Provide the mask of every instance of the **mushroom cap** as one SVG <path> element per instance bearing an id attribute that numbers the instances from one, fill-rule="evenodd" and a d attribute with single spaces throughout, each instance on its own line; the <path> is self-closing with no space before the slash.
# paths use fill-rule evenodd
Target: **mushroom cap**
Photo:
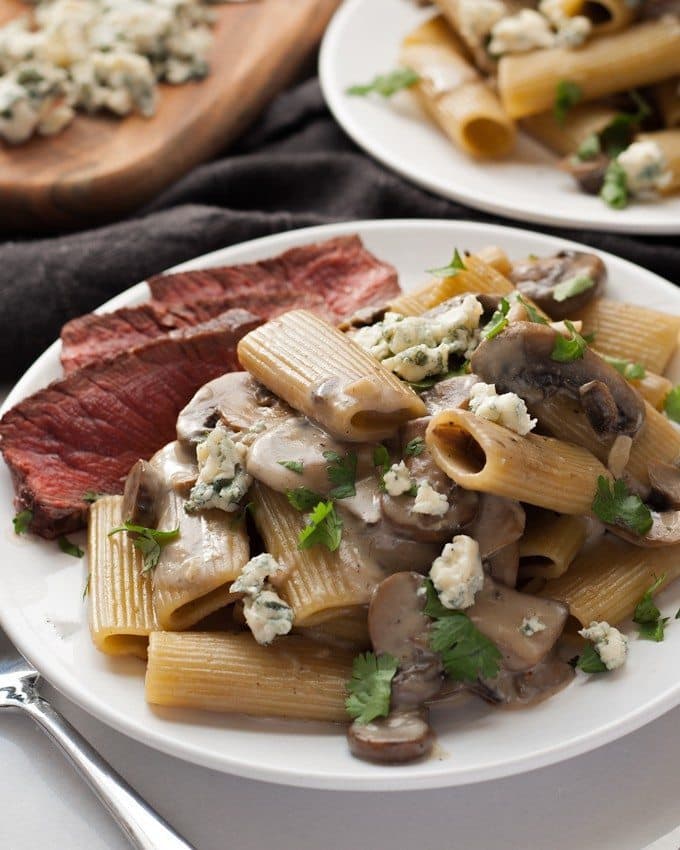
<path id="1" fill-rule="evenodd" d="M 164 491 L 164 486 L 161 478 L 157 471 L 146 460 L 138 460 L 133 466 L 127 476 L 123 497 L 122 514 L 124 520 L 149 528 L 156 528 L 160 510 L 159 501 Z"/>
<path id="2" fill-rule="evenodd" d="M 419 710 L 393 711 L 388 717 L 377 719 L 365 724 L 354 721 L 350 726 L 347 733 L 350 751 L 356 756 L 366 760 L 383 763 L 401 763 L 413 761 L 426 755 L 431 751 L 434 741 L 434 736 L 428 722 L 428 712 L 424 709 Z"/>
<path id="3" fill-rule="evenodd" d="M 602 438 L 619 434 L 635 437 L 645 419 L 644 401 L 617 370 L 590 349 L 585 350 L 582 357 L 568 362 L 555 361 L 551 356 L 559 333 L 547 325 L 517 321 L 493 339 L 483 341 L 473 355 L 471 361 L 473 370 L 484 381 L 495 384 L 498 392 L 514 392 L 524 399 L 530 408 L 557 392 L 563 392 L 580 401 L 594 431 Z M 534 408 L 532 412 L 540 418 L 540 413 Z"/>
<path id="4" fill-rule="evenodd" d="M 526 260 L 513 265 L 510 278 L 521 293 L 529 298 L 552 318 L 558 320 L 568 318 L 587 304 L 591 299 L 600 295 L 606 279 L 606 268 L 601 259 L 595 254 L 578 251 L 566 250 L 553 256 Z M 588 276 L 593 280 L 594 286 L 561 301 L 556 300 L 554 296 L 555 287 L 559 284 L 579 276 Z"/>

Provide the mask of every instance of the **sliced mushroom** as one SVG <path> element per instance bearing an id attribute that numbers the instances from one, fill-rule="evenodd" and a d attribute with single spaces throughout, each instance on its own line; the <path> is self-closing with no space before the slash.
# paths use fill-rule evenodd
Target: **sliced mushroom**
<path id="1" fill-rule="evenodd" d="M 529 298 L 552 318 L 557 320 L 571 317 L 577 311 L 586 305 L 594 297 L 600 295 L 606 278 L 606 269 L 603 262 L 597 255 L 578 251 L 562 251 L 554 256 L 527 260 L 514 264 L 510 277 L 521 293 Z M 594 285 L 580 293 L 560 301 L 555 299 L 554 290 L 557 285 L 581 276 L 587 276 L 593 281 Z"/>
<path id="2" fill-rule="evenodd" d="M 377 719 L 365 724 L 354 721 L 348 729 L 348 739 L 350 751 L 358 758 L 381 763 L 399 763 L 410 762 L 429 754 L 433 746 L 434 736 L 428 722 L 428 711 L 424 709 L 393 711 L 388 717 Z"/>
<path id="3" fill-rule="evenodd" d="M 540 420 L 540 403 L 559 392 L 579 400 L 594 431 L 602 438 L 623 434 L 633 437 L 642 426 L 645 416 L 644 401 L 619 372 L 591 350 L 586 349 L 582 357 L 568 362 L 559 362 L 551 357 L 558 334 L 548 326 L 532 323 L 519 322 L 510 326 L 495 338 L 482 342 L 472 357 L 472 369 L 484 381 L 495 384 L 499 392 L 515 392 L 526 401 L 532 412 Z M 597 389 L 591 388 L 582 395 L 582 386 L 597 384 Z"/>
<path id="4" fill-rule="evenodd" d="M 386 310 L 385 306 L 369 306 L 358 309 L 354 314 L 342 321 L 338 327 L 341 331 L 346 332 L 355 329 L 372 325 L 383 320 Z"/>
<path id="5" fill-rule="evenodd" d="M 372 645 L 377 655 L 388 653 L 399 661 L 399 669 L 392 682 L 392 708 L 398 708 L 419 706 L 439 692 L 444 680 L 440 657 L 430 649 L 429 643 L 431 620 L 424 612 L 427 596 L 422 576 L 413 572 L 402 572 L 391 576 L 380 583 L 374 591 L 369 607 L 368 618 L 368 627 Z"/>
<path id="6" fill-rule="evenodd" d="M 605 154 L 602 153 L 591 159 L 581 160 L 573 156 L 566 157 L 560 162 L 559 167 L 574 178 L 582 191 L 588 194 L 598 195 L 603 185 L 605 176 L 610 160 Z"/>
<path id="7" fill-rule="evenodd" d="M 526 520 L 525 511 L 519 502 L 503 497 L 491 494 L 480 494 L 479 499 L 479 508 L 476 518 L 467 531 L 479 544 L 481 557 L 486 560 L 496 553 L 519 540 L 524 531 Z"/>
<path id="8" fill-rule="evenodd" d="M 651 461 L 648 467 L 649 477 L 652 489 L 651 500 L 656 506 L 662 509 L 680 509 L 680 467 L 656 461 Z"/>
<path id="9" fill-rule="evenodd" d="M 383 516 L 376 524 L 361 523 L 358 532 L 364 539 L 367 553 L 383 570 L 387 574 L 412 571 L 425 574 L 429 569 L 433 561 L 441 552 L 441 543 L 427 543 L 407 538 L 402 534 Z"/>
<path id="10" fill-rule="evenodd" d="M 493 679 L 482 679 L 469 686 L 470 690 L 492 704 L 509 708 L 530 706 L 543 701 L 570 683 L 574 677 L 575 671 L 569 664 L 559 659 L 555 654 L 551 653 L 533 669 L 520 673 L 514 673 L 507 670 L 501 670 L 498 676 Z"/>
<path id="11" fill-rule="evenodd" d="M 134 464 L 127 477 L 123 497 L 122 515 L 124 519 L 138 525 L 156 529 L 160 508 L 159 502 L 164 490 L 163 480 L 151 464 L 144 460 L 139 460 Z"/>
<path id="12" fill-rule="evenodd" d="M 461 407 L 469 400 L 472 387 L 479 382 L 479 378 L 473 374 L 459 375 L 439 382 L 421 394 L 421 398 L 424 402 L 427 408 L 428 415 L 431 416 L 444 410 Z"/>
<path id="13" fill-rule="evenodd" d="M 520 592 L 504 586 L 486 576 L 483 588 L 476 596 L 474 605 L 465 611 L 477 628 L 493 642 L 502 653 L 504 669 L 514 672 L 523 672 L 533 668 L 547 657 L 562 632 L 568 616 L 568 606 L 554 600 Z M 535 616 L 545 628 L 529 636 L 521 628 L 524 620 Z"/>
<path id="14" fill-rule="evenodd" d="M 680 510 L 657 511 L 651 510 L 652 525 L 649 531 L 643 535 L 639 535 L 627 527 L 614 524 L 606 524 L 607 529 L 617 536 L 641 547 L 652 547 L 667 546 L 680 543 Z"/>
<path id="15" fill-rule="evenodd" d="M 178 441 L 175 441 L 166 445 L 153 455 L 149 463 L 167 485 L 179 493 L 186 496 L 194 485 L 198 474 L 198 468 L 194 449 Z"/>
<path id="16" fill-rule="evenodd" d="M 516 541 L 507 545 L 500 549 L 488 558 L 486 562 L 486 567 L 489 574 L 494 580 L 508 587 L 513 588 L 516 586 L 520 559 L 519 541 Z"/>

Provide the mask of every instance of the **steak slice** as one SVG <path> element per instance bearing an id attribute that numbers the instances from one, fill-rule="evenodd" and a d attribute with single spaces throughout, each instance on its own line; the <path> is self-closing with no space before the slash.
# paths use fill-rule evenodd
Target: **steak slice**
<path id="1" fill-rule="evenodd" d="M 367 251 L 357 235 L 339 237 L 319 243 L 293 248 L 276 257 L 252 263 L 155 276 L 148 281 L 155 302 L 167 305 L 205 302 L 210 299 L 221 298 L 223 307 L 244 307 L 267 319 L 291 309 L 304 308 L 319 312 L 329 321 L 339 323 L 362 307 L 383 304 L 400 293 L 396 270 Z"/>
<path id="2" fill-rule="evenodd" d="M 61 361 L 66 375 L 91 363 L 97 362 L 177 328 L 188 327 L 207 320 L 235 307 L 247 309 L 267 320 L 289 310 L 304 307 L 331 321 L 339 321 L 355 313 L 359 307 L 381 306 L 400 292 L 394 267 L 379 261 L 366 251 L 358 237 L 351 236 L 291 250 L 277 258 L 257 263 L 160 276 L 151 279 L 150 285 L 157 301 L 104 314 L 91 313 L 68 322 L 61 332 L 62 346 Z"/>
<path id="3" fill-rule="evenodd" d="M 0 419 L 0 450 L 12 473 L 16 494 L 15 503 L 18 510 L 30 509 L 33 513 L 30 530 L 46 538 L 54 538 L 86 525 L 88 504 L 82 499 L 86 491 L 121 494 L 128 470 L 140 458 L 146 458 L 175 437 L 176 417 L 201 385 L 225 373 L 239 368 L 235 350 L 238 340 L 261 322 L 258 317 L 237 308 L 193 328 L 177 330 L 125 352 L 114 359 L 83 368 L 24 399 Z"/>

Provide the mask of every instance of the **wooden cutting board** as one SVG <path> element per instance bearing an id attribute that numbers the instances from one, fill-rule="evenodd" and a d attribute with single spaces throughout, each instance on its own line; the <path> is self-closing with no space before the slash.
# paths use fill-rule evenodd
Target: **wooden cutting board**
<path id="1" fill-rule="evenodd" d="M 68 128 L 56 137 L 36 137 L 17 147 L 0 143 L 0 226 L 14 230 L 80 226 L 116 217 L 143 203 L 198 164 L 215 155 L 256 117 L 268 100 L 288 84 L 319 42 L 328 20 L 342 0 L 261 0 L 250 3 L 212 6 L 218 18 L 210 61 L 211 73 L 205 80 L 177 86 L 161 85 L 157 113 L 150 119 L 135 114 L 122 119 L 102 115 L 90 116 L 80 113 Z M 17 0 L 0 0 L 0 23 L 28 8 Z"/>

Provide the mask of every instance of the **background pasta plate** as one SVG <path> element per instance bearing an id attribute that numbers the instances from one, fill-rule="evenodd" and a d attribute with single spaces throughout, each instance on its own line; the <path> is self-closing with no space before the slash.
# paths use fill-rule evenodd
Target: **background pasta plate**
<path id="1" fill-rule="evenodd" d="M 345 0 L 326 32 L 320 57 L 320 78 L 325 98 L 336 119 L 352 139 L 374 157 L 404 177 L 444 197 L 464 202 L 482 210 L 537 223 L 611 231 L 658 234 L 680 233 L 680 196 L 675 196 L 648 203 L 633 203 L 625 210 L 612 210 L 598 198 L 581 193 L 571 177 L 556 168 L 556 156 L 520 132 L 515 152 L 505 160 L 479 162 L 460 151 L 426 116 L 409 92 L 401 92 L 388 101 L 374 96 L 365 98 L 348 96 L 345 89 L 352 84 L 365 82 L 398 66 L 399 44 L 407 33 L 433 14 L 432 8 L 419 9 L 412 0 Z"/>
<path id="2" fill-rule="evenodd" d="M 142 661 L 103 656 L 91 645 L 82 595 L 88 565 L 59 551 L 56 544 L 12 534 L 12 486 L 6 466 L 0 466 L 0 621 L 13 641 L 56 687 L 81 706 L 120 731 L 161 750 L 205 766 L 258 779 L 316 788 L 383 790 L 452 786 L 518 773 L 585 752 L 637 728 L 680 703 L 677 659 L 680 654 L 680 624 L 670 624 L 664 644 L 633 640 L 627 667 L 614 674 L 588 679 L 580 676 L 567 690 L 531 710 L 510 712 L 495 711 L 477 699 L 435 711 L 434 724 L 440 739 L 434 756 L 423 763 L 385 768 L 354 760 L 347 751 L 343 728 L 328 725 L 263 720 L 190 711 L 152 709 L 144 702 Z M 280 234 L 218 251 L 177 267 L 183 269 L 262 259 L 294 246 L 357 231 L 372 252 L 396 265 L 405 289 L 423 282 L 425 268 L 445 263 L 455 246 L 473 251 L 491 243 L 501 245 L 513 257 L 552 252 L 575 244 L 519 230 L 472 223 L 421 220 L 345 223 Z M 610 255 L 602 254 L 610 272 L 609 295 L 680 314 L 680 291 L 659 277 Z M 34 363 L 9 396 L 4 409 L 59 375 L 59 348 L 56 342 Z M 138 303 L 148 297 L 147 284 L 139 284 L 106 304 L 105 310 Z M 680 606 L 680 587 L 672 587 L 660 596 L 660 607 L 668 615 Z M 674 378 L 680 377 L 680 360 L 676 361 Z"/>

